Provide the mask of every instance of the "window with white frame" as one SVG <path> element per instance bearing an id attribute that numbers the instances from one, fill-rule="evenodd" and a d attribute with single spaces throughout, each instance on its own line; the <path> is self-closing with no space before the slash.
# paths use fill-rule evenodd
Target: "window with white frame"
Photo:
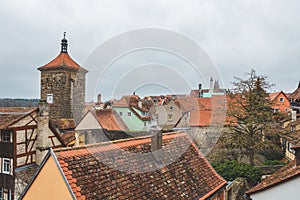
<path id="1" fill-rule="evenodd" d="M 12 191 L 6 188 L 0 188 L 0 200 L 12 200 Z"/>
<path id="2" fill-rule="evenodd" d="M 173 121 L 173 115 L 172 114 L 168 114 L 168 120 L 169 122 Z"/>
<path id="3" fill-rule="evenodd" d="M 6 174 L 9 174 L 10 172 L 10 159 L 8 158 L 3 158 L 2 163 L 2 172 Z"/>
<path id="4" fill-rule="evenodd" d="M 288 151 L 294 154 L 295 154 L 295 152 L 292 148 L 291 149 L 292 145 L 289 141 L 288 144 Z"/>

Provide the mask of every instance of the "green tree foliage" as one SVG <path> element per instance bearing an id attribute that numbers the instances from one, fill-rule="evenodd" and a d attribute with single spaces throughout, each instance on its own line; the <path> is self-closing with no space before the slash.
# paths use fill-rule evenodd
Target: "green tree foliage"
<path id="1" fill-rule="evenodd" d="M 249 184 L 253 185 L 259 182 L 261 179 L 262 173 L 263 175 L 262 171 L 248 164 L 234 161 L 227 161 L 224 163 L 214 163 L 212 164 L 216 171 L 224 178 L 229 181 L 232 181 L 237 178 L 240 177 L 246 178 Z"/>
<path id="2" fill-rule="evenodd" d="M 274 142 L 271 136 L 277 134 L 273 131 L 279 127 L 275 120 L 272 108 L 272 103 L 266 90 L 271 88 L 272 85 L 268 83 L 266 76 L 257 75 L 255 71 L 251 70 L 248 74 L 248 78 L 244 80 L 240 78 L 235 77 L 235 81 L 233 83 L 233 90 L 228 94 L 230 99 L 228 104 L 227 115 L 231 117 L 233 123 L 229 131 L 224 134 L 224 140 L 227 147 L 238 151 L 241 156 L 246 156 L 253 167 L 254 161 L 255 154 L 264 149 L 274 149 Z"/>
<path id="3" fill-rule="evenodd" d="M 283 165 L 281 166 L 285 165 L 285 162 L 277 160 L 266 160 L 264 163 L 264 165 L 268 165 L 266 166 L 271 165 Z"/>

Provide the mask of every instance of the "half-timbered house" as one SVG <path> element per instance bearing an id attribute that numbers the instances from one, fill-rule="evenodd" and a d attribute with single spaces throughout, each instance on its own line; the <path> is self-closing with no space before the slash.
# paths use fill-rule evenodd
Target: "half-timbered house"
<path id="1" fill-rule="evenodd" d="M 53 132 L 49 127 L 49 119 L 47 115 L 43 116 L 41 114 L 41 110 L 37 108 L 0 108 L 0 195 L 0 199 L 9 199 L 7 200 L 15 199 L 22 191 L 35 172 L 39 163 L 40 163 L 43 158 L 43 148 L 46 153 L 48 148 L 52 147 L 56 148 L 64 145 L 62 140 L 59 136 L 57 132 Z M 40 121 L 45 123 L 37 123 Z"/>

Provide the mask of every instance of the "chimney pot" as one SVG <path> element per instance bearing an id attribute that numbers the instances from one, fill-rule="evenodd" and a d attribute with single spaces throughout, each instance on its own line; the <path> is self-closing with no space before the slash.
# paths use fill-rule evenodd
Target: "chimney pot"
<path id="1" fill-rule="evenodd" d="M 162 162 L 162 132 L 160 127 L 158 126 L 152 126 L 150 127 L 151 137 L 151 150 L 152 154 L 157 162 L 160 163 Z"/>

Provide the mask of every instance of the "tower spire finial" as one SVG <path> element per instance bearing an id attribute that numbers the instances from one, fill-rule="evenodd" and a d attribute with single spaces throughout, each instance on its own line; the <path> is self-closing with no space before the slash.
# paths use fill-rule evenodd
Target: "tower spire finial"
<path id="1" fill-rule="evenodd" d="M 67 39 L 65 38 L 66 34 L 66 32 L 64 32 L 63 35 L 63 39 L 61 41 L 61 53 L 67 53 L 67 49 L 68 43 Z"/>

